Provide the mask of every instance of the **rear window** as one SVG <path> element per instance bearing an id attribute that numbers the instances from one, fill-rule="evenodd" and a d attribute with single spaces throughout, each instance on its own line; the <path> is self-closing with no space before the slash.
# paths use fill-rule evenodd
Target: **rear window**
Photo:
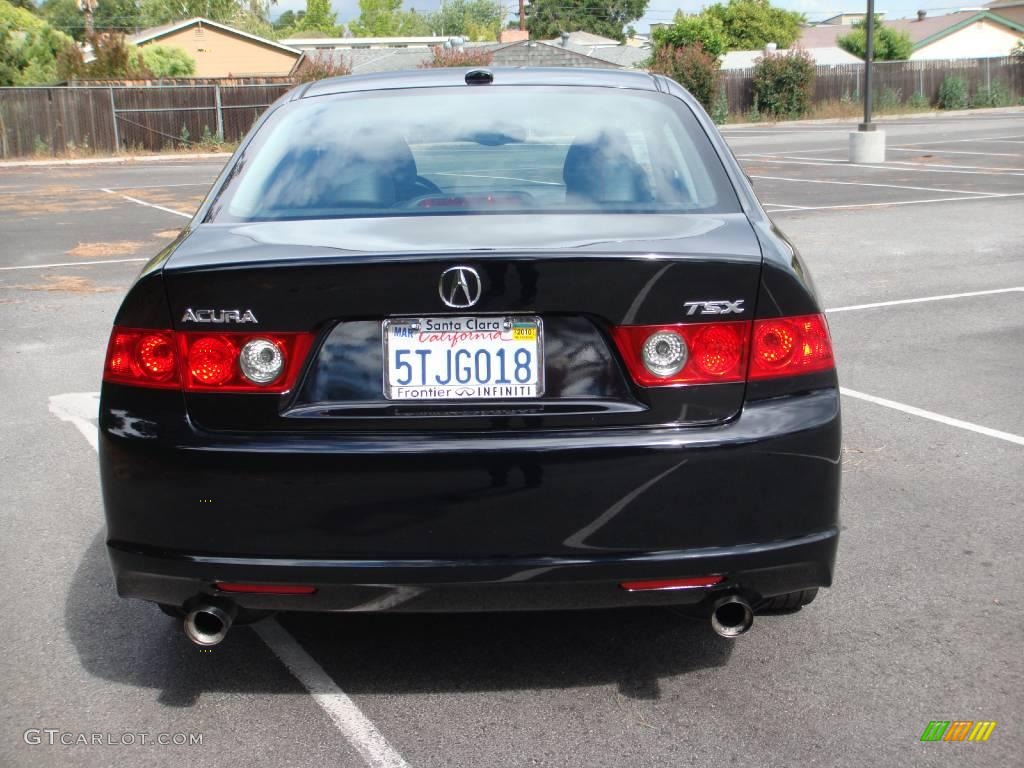
<path id="1" fill-rule="evenodd" d="M 493 213 L 670 213 L 739 211 L 738 202 L 716 153 L 690 110 L 678 98 L 628 89 L 481 86 L 397 90 L 318 97 L 292 102 L 270 117 L 241 157 L 211 212 L 211 220 L 244 221 Z"/>

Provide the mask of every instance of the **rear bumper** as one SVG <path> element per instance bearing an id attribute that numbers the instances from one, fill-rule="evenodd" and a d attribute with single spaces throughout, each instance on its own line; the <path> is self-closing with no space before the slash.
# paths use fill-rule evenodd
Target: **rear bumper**
<path id="1" fill-rule="evenodd" d="M 131 403 L 106 390 L 101 408 L 100 454 L 110 553 L 120 595 L 179 605 L 198 594 L 216 594 L 215 581 L 312 585 L 317 593 L 304 596 L 239 595 L 235 600 L 244 607 L 310 611 L 371 610 L 441 611 L 531 609 L 698 603 L 708 595 L 704 589 L 628 593 L 618 585 L 625 580 L 724 575 L 716 590 L 739 591 L 754 599 L 830 584 L 837 545 L 840 442 L 838 390 L 831 388 L 747 404 L 735 421 L 712 427 L 430 436 L 235 435 L 200 433 L 181 419 L 145 420 L 133 414 Z"/>
<path id="2" fill-rule="evenodd" d="M 180 606 L 198 595 L 225 595 L 216 589 L 215 582 L 244 582 L 315 586 L 317 591 L 310 595 L 227 594 L 241 607 L 270 610 L 435 612 L 601 608 L 653 605 L 693 605 L 704 601 L 711 592 L 740 592 L 751 601 L 817 586 L 830 586 L 839 533 L 835 528 L 790 541 L 704 550 L 678 551 L 628 557 L 455 561 L 425 560 L 388 561 L 235 559 L 197 556 L 170 556 L 108 547 L 120 595 Z M 727 577 L 714 587 L 631 592 L 622 588 L 621 581 L 717 574 Z"/>

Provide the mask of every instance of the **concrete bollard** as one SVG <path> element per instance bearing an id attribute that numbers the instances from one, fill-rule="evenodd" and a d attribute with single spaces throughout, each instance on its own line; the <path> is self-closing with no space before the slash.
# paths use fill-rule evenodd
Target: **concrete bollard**
<path id="1" fill-rule="evenodd" d="M 851 163 L 885 163 L 885 132 L 880 130 L 863 131 L 859 130 L 849 133 L 849 154 Z"/>

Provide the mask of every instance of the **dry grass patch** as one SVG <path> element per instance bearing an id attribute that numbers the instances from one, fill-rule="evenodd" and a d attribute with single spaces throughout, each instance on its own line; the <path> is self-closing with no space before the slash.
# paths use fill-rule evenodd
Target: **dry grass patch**
<path id="1" fill-rule="evenodd" d="M 146 245 L 138 241 L 121 241 L 119 242 L 97 243 L 80 243 L 68 251 L 66 255 L 76 258 L 98 258 L 118 256 L 133 254 Z"/>
<path id="2" fill-rule="evenodd" d="M 44 275 L 43 282 L 27 285 L 14 285 L 10 287 L 24 290 L 54 292 L 89 293 L 110 292 L 119 289 L 113 287 L 97 286 L 92 280 L 82 277 L 62 275 Z"/>
<path id="3" fill-rule="evenodd" d="M 0 211 L 36 216 L 61 213 L 74 210 L 75 212 L 108 210 L 114 207 L 108 195 L 82 191 L 72 186 L 60 185 L 51 185 L 39 189 L 22 191 L 6 189 L 0 197 Z"/>

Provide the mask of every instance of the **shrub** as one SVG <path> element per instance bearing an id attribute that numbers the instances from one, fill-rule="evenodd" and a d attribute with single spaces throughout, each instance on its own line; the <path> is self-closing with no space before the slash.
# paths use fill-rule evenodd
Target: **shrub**
<path id="1" fill-rule="evenodd" d="M 339 56 L 335 56 L 328 52 L 319 52 L 311 55 L 305 54 L 297 70 L 296 75 L 299 82 L 308 82 L 336 76 L 345 76 L 351 74 L 351 67 L 347 60 Z"/>
<path id="2" fill-rule="evenodd" d="M 810 56 L 805 51 L 795 50 L 785 55 L 775 54 L 759 57 L 754 65 L 753 88 L 760 110 L 775 117 L 797 118 L 803 116 L 809 109 L 815 75 L 815 66 Z"/>
<path id="3" fill-rule="evenodd" d="M 112 32 L 94 34 L 90 39 L 95 59 L 85 65 L 85 76 L 99 79 L 148 79 L 152 74 L 144 62 L 141 52 L 134 46 L 129 44 L 122 33 Z"/>
<path id="4" fill-rule="evenodd" d="M 941 109 L 954 110 L 967 108 L 968 104 L 968 95 L 966 83 L 962 78 L 954 76 L 947 76 L 940 85 L 938 97 L 938 105 Z"/>
<path id="5" fill-rule="evenodd" d="M 746 115 L 747 120 L 750 122 L 760 122 L 762 118 L 761 112 L 760 112 L 758 99 L 755 93 L 752 104 Z"/>
<path id="6" fill-rule="evenodd" d="M 718 59 L 706 52 L 699 44 L 679 46 L 660 46 L 656 49 L 650 69 L 652 72 L 665 75 L 677 82 L 689 91 L 709 113 L 713 110 L 713 100 L 718 92 L 719 70 L 720 65 Z"/>
<path id="7" fill-rule="evenodd" d="M 908 106 L 915 109 L 924 109 L 931 106 L 929 101 L 925 95 L 919 91 L 915 91 L 908 101 Z"/>
<path id="8" fill-rule="evenodd" d="M 878 95 L 877 107 L 881 110 L 885 110 L 890 111 L 899 108 L 902 104 L 902 90 L 889 87 L 884 87 Z"/>
<path id="9" fill-rule="evenodd" d="M 728 120 L 729 114 L 729 107 L 727 95 L 724 88 L 720 88 L 711 113 L 713 121 L 718 125 L 722 125 Z"/>
<path id="10" fill-rule="evenodd" d="M 1002 81 L 994 80 L 989 87 L 983 87 L 979 89 L 975 96 L 971 101 L 971 106 L 979 108 L 988 108 L 1008 106 L 1012 103 L 1012 98 L 1006 85 Z"/>
<path id="11" fill-rule="evenodd" d="M 142 48 L 142 57 L 146 66 L 152 73 L 154 77 L 187 77 L 195 74 L 196 63 L 183 48 L 165 46 L 152 45 Z"/>
<path id="12" fill-rule="evenodd" d="M 432 50 L 432 59 L 419 65 L 419 68 L 465 67 L 488 66 L 492 63 L 493 55 L 491 51 L 471 48 L 463 49 L 440 46 L 435 46 Z"/>

